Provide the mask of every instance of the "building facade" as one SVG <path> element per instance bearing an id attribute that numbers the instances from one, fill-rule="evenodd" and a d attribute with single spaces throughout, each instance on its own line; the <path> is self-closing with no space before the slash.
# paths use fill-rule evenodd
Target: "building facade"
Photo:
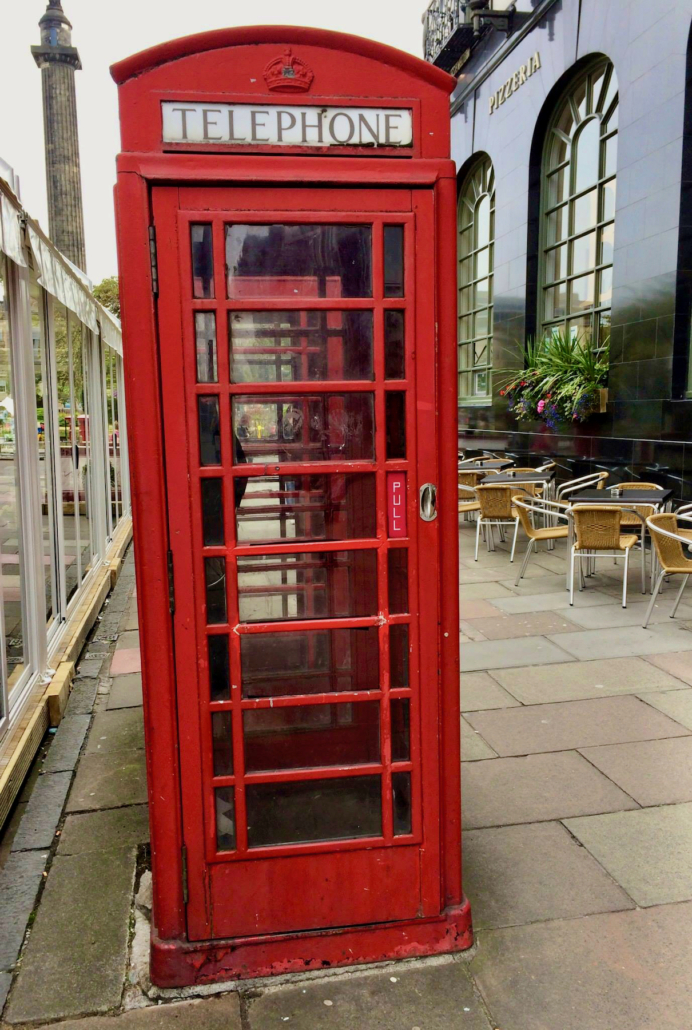
<path id="1" fill-rule="evenodd" d="M 0 178 L 0 827 L 6 817 L 47 726 L 57 724 L 67 698 L 75 662 L 118 569 L 120 558 L 131 532 L 120 324 L 93 299 L 89 284 L 54 247 L 22 207 L 11 181 Z"/>
<path id="2" fill-rule="evenodd" d="M 573 475 L 606 468 L 617 479 L 639 479 L 673 487 L 676 497 L 692 501 L 692 363 L 690 357 L 692 256 L 692 87 L 688 87 L 692 0 L 517 0 L 515 6 L 501 0 L 434 0 L 425 18 L 426 57 L 459 76 L 452 102 L 452 153 L 459 170 L 459 445 L 506 450 L 524 459 L 551 454 Z M 587 342 L 596 353 L 609 354 L 607 409 L 579 423 L 518 420 L 500 390 L 506 368 L 522 368 L 526 341 L 561 334 Z"/>

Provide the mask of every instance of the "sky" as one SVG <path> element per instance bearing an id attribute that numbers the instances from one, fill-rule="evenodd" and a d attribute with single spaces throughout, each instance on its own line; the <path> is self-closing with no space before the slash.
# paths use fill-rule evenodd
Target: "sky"
<path id="1" fill-rule="evenodd" d="M 422 15 L 428 0 L 290 0 L 258 0 L 242 3 L 237 0 L 62 0 L 63 8 L 73 26 L 72 41 L 79 51 L 83 68 L 76 76 L 88 276 L 96 283 L 117 272 L 112 189 L 115 177 L 115 156 L 120 148 L 116 87 L 109 74 L 109 66 L 116 61 L 165 40 L 231 25 L 292 23 L 342 31 L 368 37 L 422 56 Z M 22 205 L 48 231 L 44 157 L 41 75 L 30 52 L 30 45 L 40 43 L 38 24 L 48 0 L 2 0 L 2 59 L 0 63 L 0 156 L 19 174 Z"/>

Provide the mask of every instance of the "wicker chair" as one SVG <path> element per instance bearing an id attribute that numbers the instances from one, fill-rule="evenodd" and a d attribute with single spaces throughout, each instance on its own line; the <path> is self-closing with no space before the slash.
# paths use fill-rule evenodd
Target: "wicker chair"
<path id="1" fill-rule="evenodd" d="M 633 505 L 633 511 L 623 511 L 621 526 L 634 527 L 640 532 L 640 542 L 642 550 L 642 594 L 646 593 L 646 536 L 647 528 L 646 519 L 656 512 L 656 507 L 651 505 Z M 655 483 L 639 482 L 625 482 L 617 484 L 617 488 L 623 491 L 638 490 L 663 490 L 661 486 Z"/>
<path id="2" fill-rule="evenodd" d="M 565 482 L 557 489 L 556 498 L 559 501 L 573 493 L 594 486 L 598 489 L 604 489 L 606 480 L 608 479 L 610 473 L 605 472 L 594 473 Z"/>
<path id="3" fill-rule="evenodd" d="M 683 581 L 669 617 L 674 618 L 692 570 L 692 559 L 685 556 L 685 551 L 689 548 L 692 537 L 690 528 L 679 529 L 678 525 L 679 519 L 692 524 L 692 517 L 675 513 L 660 513 L 651 516 L 646 520 L 661 569 L 659 573 L 643 625 L 646 629 L 652 613 L 655 602 L 665 576 L 674 575 L 683 575 Z"/>
<path id="4" fill-rule="evenodd" d="M 621 534 L 620 530 L 623 509 L 619 506 L 578 504 L 567 510 L 573 516 L 576 540 L 571 549 L 570 572 L 570 606 L 574 604 L 574 582 L 575 562 L 579 561 L 580 591 L 584 584 L 582 562 L 584 558 L 591 560 L 597 554 L 610 557 L 618 556 L 624 552 L 625 562 L 623 581 L 622 608 L 627 607 L 627 580 L 630 549 L 636 544 L 638 537 L 634 534 Z"/>
<path id="5" fill-rule="evenodd" d="M 519 495 L 514 495 L 512 499 L 515 508 L 529 541 L 522 565 L 515 582 L 516 587 L 525 574 L 532 551 L 541 540 L 552 541 L 568 537 L 569 531 L 568 524 L 569 520 L 565 510 L 566 506 L 559 505 L 555 502 L 523 498 Z M 542 528 L 536 528 L 533 523 L 531 515 L 541 515 L 546 525 Z M 554 522 L 555 518 L 564 520 L 565 525 L 548 525 L 549 522 Z"/>
<path id="6" fill-rule="evenodd" d="M 476 496 L 475 489 L 486 475 L 481 471 L 458 471 L 458 513 L 466 515 L 480 511 L 480 506 Z"/>
<path id="7" fill-rule="evenodd" d="M 493 526 L 503 527 L 507 525 L 514 525 L 513 541 L 510 558 L 511 563 L 514 559 L 519 522 L 518 510 L 512 506 L 512 495 L 517 488 L 502 484 L 500 485 L 482 485 L 475 488 L 480 507 L 480 511 L 477 521 L 475 560 L 478 561 L 478 553 L 481 530 L 487 530 L 487 542 L 489 551 L 493 542 Z"/>

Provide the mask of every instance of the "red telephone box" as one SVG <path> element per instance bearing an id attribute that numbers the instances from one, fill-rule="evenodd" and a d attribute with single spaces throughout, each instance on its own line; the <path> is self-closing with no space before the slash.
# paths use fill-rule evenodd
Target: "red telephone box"
<path id="1" fill-rule="evenodd" d="M 448 156 L 450 76 L 414 57 L 363 39 L 305 28 L 265 27 L 222 30 L 166 43 L 113 66 L 119 88 L 122 138 L 116 193 L 143 668 L 154 890 L 152 977 L 160 985 L 177 985 L 459 950 L 471 945 L 470 911 L 461 889 L 456 475 L 455 168 Z"/>

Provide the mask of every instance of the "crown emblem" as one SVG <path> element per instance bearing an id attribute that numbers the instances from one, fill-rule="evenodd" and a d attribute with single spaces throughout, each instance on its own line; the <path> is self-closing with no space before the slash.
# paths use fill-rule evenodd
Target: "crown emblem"
<path id="1" fill-rule="evenodd" d="M 308 91 L 314 78 L 314 74 L 304 61 L 294 56 L 291 49 L 287 48 L 281 56 L 274 59 L 268 63 L 264 71 L 264 77 L 269 89 L 276 92 L 295 93 Z"/>

